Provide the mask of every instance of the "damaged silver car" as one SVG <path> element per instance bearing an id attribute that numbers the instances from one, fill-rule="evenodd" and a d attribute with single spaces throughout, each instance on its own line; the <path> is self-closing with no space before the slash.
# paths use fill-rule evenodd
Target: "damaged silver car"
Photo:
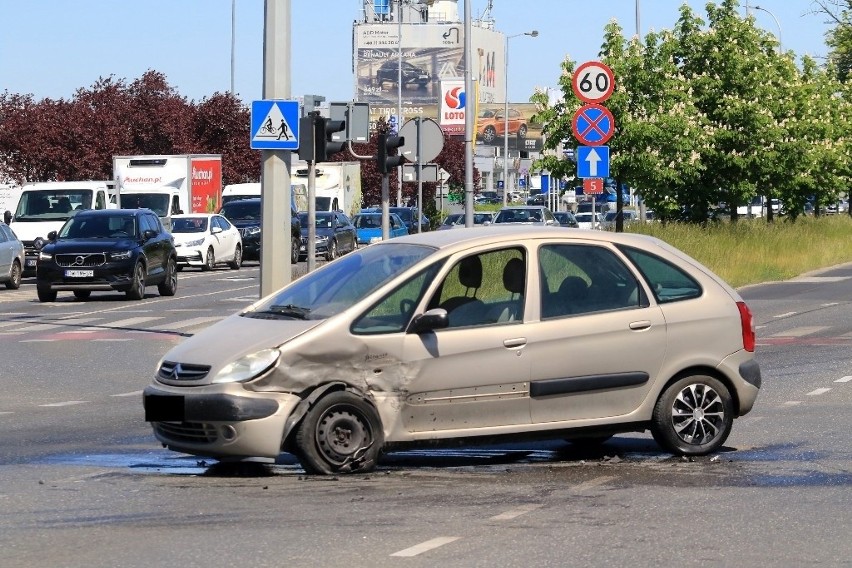
<path id="1" fill-rule="evenodd" d="M 159 363 L 153 383 L 144 390 L 145 415 L 160 443 L 173 450 L 222 460 L 256 459 L 275 460 L 283 451 L 294 454 L 308 473 L 366 472 L 374 468 L 382 453 L 405 447 L 509 440 L 520 435 L 600 444 L 617 433 L 649 431 L 664 450 L 681 455 L 704 455 L 720 447 L 729 436 L 734 419 L 751 411 L 761 384 L 760 368 L 754 357 L 755 335 L 751 312 L 737 292 L 700 264 L 658 239 L 628 233 L 553 231 L 551 227 L 494 226 L 423 233 L 380 242 L 333 261 L 176 346 Z"/>

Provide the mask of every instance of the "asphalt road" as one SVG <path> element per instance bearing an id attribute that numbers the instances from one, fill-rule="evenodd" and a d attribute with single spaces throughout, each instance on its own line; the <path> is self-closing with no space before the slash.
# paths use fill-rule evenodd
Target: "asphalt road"
<path id="1" fill-rule="evenodd" d="M 239 271 L 181 272 L 177 296 L 161 299 L 153 288 L 142 302 L 126 301 L 123 295 L 97 294 L 84 303 L 63 292 L 55 304 L 39 304 L 31 281 L 17 291 L 0 290 L 0 429 L 0 567 L 301 566 L 524 566 L 850 566 L 852 543 L 848 536 L 852 506 L 852 318 L 848 316 L 852 291 L 852 264 L 782 283 L 749 287 L 740 291 L 755 313 L 764 385 L 753 412 L 737 421 L 723 452 L 689 461 L 661 452 L 648 434 L 620 435 L 595 452 L 582 452 L 560 441 L 386 454 L 376 472 L 366 476 L 310 477 L 286 454 L 273 466 L 247 465 L 223 467 L 159 448 L 142 416 L 141 391 L 150 381 L 159 358 L 174 344 L 258 298 L 259 268 L 249 263 Z"/>

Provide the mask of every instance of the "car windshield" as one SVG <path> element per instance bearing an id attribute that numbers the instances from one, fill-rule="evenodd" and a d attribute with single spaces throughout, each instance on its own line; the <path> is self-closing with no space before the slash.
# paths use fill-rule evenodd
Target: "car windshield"
<path id="1" fill-rule="evenodd" d="M 409 222 L 412 218 L 412 211 L 409 209 L 402 209 L 392 208 L 389 212 L 395 213 L 404 221 Z"/>
<path id="2" fill-rule="evenodd" d="M 206 232 L 208 224 L 208 219 L 205 217 L 193 217 L 191 218 L 182 218 L 172 219 L 172 224 L 171 233 L 197 233 Z"/>
<path id="3" fill-rule="evenodd" d="M 261 214 L 260 202 L 250 201 L 252 202 L 234 201 L 224 205 L 220 213 L 227 218 L 234 220 L 260 220 Z"/>
<path id="4" fill-rule="evenodd" d="M 64 189 L 60 190 L 42 190 L 24 191 L 21 195 L 15 215 L 15 219 L 22 220 L 26 219 L 63 220 L 69 218 L 79 209 L 91 209 L 93 191 L 89 189 L 83 189 L 75 190 Z"/>
<path id="5" fill-rule="evenodd" d="M 243 313 L 244 317 L 268 318 L 275 317 L 302 319 L 323 319 L 338 314 L 364 298 L 395 277 L 439 250 L 433 247 L 408 244 L 394 244 L 389 242 L 360 249 L 301 277 L 291 284 L 263 300 L 252 309 Z"/>
<path id="6" fill-rule="evenodd" d="M 464 214 L 451 214 L 444 220 L 443 225 L 450 225 L 463 224 L 465 220 L 464 219 Z"/>
<path id="7" fill-rule="evenodd" d="M 125 194 L 121 195 L 121 207 L 130 209 L 137 208 L 147 208 L 152 210 L 159 216 L 163 217 L 169 214 L 170 195 L 158 193 L 135 193 L 133 194 Z"/>
<path id="8" fill-rule="evenodd" d="M 494 222 L 497 223 L 525 223 L 542 222 L 542 214 L 540 210 L 534 209 L 504 209 L 499 212 Z"/>
<path id="9" fill-rule="evenodd" d="M 369 214 L 358 214 L 353 218 L 353 223 L 356 228 L 381 228 L 382 224 L 381 215 Z"/>
<path id="10" fill-rule="evenodd" d="M 318 228 L 331 228 L 332 224 L 333 216 L 329 214 L 316 213 L 316 217 L 315 226 Z M 299 213 L 299 220 L 302 228 L 305 229 L 309 226 L 307 213 Z"/>
<path id="11" fill-rule="evenodd" d="M 69 220 L 61 229 L 59 233 L 59 238 L 119 238 L 136 237 L 136 230 L 135 217 L 126 215 L 113 215 L 107 216 L 103 215 L 90 216 L 76 216 Z"/>

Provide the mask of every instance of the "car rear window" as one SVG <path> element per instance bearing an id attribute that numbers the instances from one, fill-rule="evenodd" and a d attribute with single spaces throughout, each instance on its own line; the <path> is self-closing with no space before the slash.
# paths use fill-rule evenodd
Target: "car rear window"
<path id="1" fill-rule="evenodd" d="M 702 289 L 699 283 L 681 269 L 661 258 L 648 252 L 630 247 L 620 246 L 620 250 L 633 262 L 648 282 L 658 303 L 665 303 L 695 298 L 702 295 Z"/>

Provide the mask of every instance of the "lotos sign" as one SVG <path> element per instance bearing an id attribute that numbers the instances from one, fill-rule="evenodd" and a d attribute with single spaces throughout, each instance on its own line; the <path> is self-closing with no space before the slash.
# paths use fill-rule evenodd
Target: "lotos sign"
<path id="1" fill-rule="evenodd" d="M 450 79 L 441 81 L 440 113 L 439 116 L 441 129 L 447 134 L 463 134 L 465 127 L 465 113 L 467 109 L 467 99 L 464 86 L 464 79 Z"/>

